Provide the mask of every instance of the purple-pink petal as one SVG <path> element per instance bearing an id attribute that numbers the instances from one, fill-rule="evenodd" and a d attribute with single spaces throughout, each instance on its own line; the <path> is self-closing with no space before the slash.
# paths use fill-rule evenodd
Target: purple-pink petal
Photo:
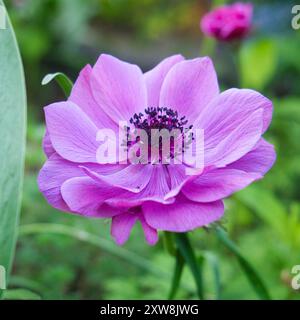
<path id="1" fill-rule="evenodd" d="M 150 226 L 146 221 L 143 215 L 141 214 L 140 213 L 139 219 L 141 223 L 145 237 L 146 240 L 149 245 L 155 245 L 158 241 L 158 234 L 157 230 Z"/>
<path id="2" fill-rule="evenodd" d="M 97 129 L 95 125 L 79 107 L 70 101 L 66 102 L 54 103 L 44 108 L 45 112 L 47 126 L 52 144 L 57 153 L 67 160 L 80 163 L 87 162 L 97 162 L 96 156 L 98 145 L 96 140 L 97 134 Z"/>
<path id="3" fill-rule="evenodd" d="M 127 192 L 117 195 L 113 198 L 107 200 L 106 203 L 113 206 L 126 207 L 128 208 L 142 205 L 146 201 L 152 201 L 161 203 L 165 204 L 174 202 L 174 199 L 165 199 L 165 195 L 169 193 L 170 189 L 168 172 L 164 166 L 157 165 L 153 167 L 151 177 L 148 183 L 142 191 L 137 193 L 127 191 Z"/>
<path id="4" fill-rule="evenodd" d="M 122 245 L 126 243 L 130 235 L 132 229 L 138 219 L 138 215 L 137 214 L 129 213 L 125 213 L 116 216 L 112 218 L 111 233 L 111 234 L 115 241 L 117 245 Z"/>
<path id="5" fill-rule="evenodd" d="M 162 86 L 160 98 L 160 106 L 166 106 L 171 107 L 178 111 L 181 116 L 185 116 L 191 125 L 205 106 L 219 95 L 219 88 L 216 74 L 211 58 L 205 57 L 191 60 L 187 60 L 177 63 L 167 74 Z"/>
<path id="6" fill-rule="evenodd" d="M 201 128 L 205 130 L 205 135 L 217 139 L 219 135 L 224 136 L 226 133 L 231 131 L 252 114 L 259 109 L 263 110 L 262 118 L 263 124 L 262 134 L 266 131 L 271 121 L 273 108 L 272 102 L 267 98 L 256 91 L 248 89 L 230 89 L 223 92 L 206 107 L 194 123 L 196 128 Z"/>
<path id="7" fill-rule="evenodd" d="M 244 156 L 238 160 L 230 164 L 228 168 L 236 169 L 251 173 L 257 173 L 263 176 L 265 174 L 270 170 L 274 163 L 276 159 L 276 153 L 273 145 L 268 142 L 262 138 L 252 150 Z"/>
<path id="8" fill-rule="evenodd" d="M 50 139 L 50 136 L 48 130 L 46 129 L 45 135 L 44 135 L 42 143 L 43 150 L 44 152 L 48 159 L 52 154 L 56 153 L 55 152 L 55 149 L 54 149 Z"/>
<path id="9" fill-rule="evenodd" d="M 95 100 L 92 91 L 91 87 L 92 67 L 88 65 L 83 68 L 78 77 L 72 89 L 71 94 L 68 100 L 74 103 L 81 108 L 84 113 L 91 119 L 98 129 L 105 128 L 110 128 L 117 132 L 118 128 L 116 123 L 104 112 L 101 106 Z"/>
<path id="10" fill-rule="evenodd" d="M 144 74 L 145 82 L 147 87 L 148 99 L 148 106 L 151 107 L 155 107 L 159 106 L 159 102 L 161 89 L 163 82 L 167 74 L 173 66 L 179 62 L 184 60 L 184 57 L 181 55 L 175 55 L 165 59 L 156 66 L 156 67 L 149 71 Z"/>
<path id="11" fill-rule="evenodd" d="M 202 203 L 194 202 L 180 195 L 173 204 L 166 204 L 168 205 L 152 202 L 147 202 L 142 205 L 145 219 L 150 226 L 156 229 L 174 232 L 186 232 L 209 224 L 221 218 L 224 212 L 223 202 L 219 201 L 207 203 Z"/>
<path id="12" fill-rule="evenodd" d="M 254 173 L 249 173 L 239 170 L 229 169 L 225 168 L 223 169 L 217 169 L 206 173 L 187 183 L 182 189 L 182 191 L 187 198 L 194 201 L 199 202 L 212 202 L 218 200 L 223 199 L 229 196 L 233 193 L 238 191 L 244 188 L 256 180 L 262 177 L 260 174 Z"/>
<path id="13" fill-rule="evenodd" d="M 230 131 L 222 131 L 219 135 L 207 137 L 205 133 L 205 166 L 213 165 L 217 167 L 223 167 L 239 159 L 253 149 L 254 147 L 260 139 L 262 132 L 262 125 L 263 127 L 262 119 L 263 109 L 257 110 L 235 128 Z"/>
<path id="14" fill-rule="evenodd" d="M 142 72 L 138 66 L 124 62 L 109 55 L 102 54 L 99 58 L 94 67 L 92 72 L 91 83 L 93 94 L 97 103 L 112 120 L 117 124 L 121 121 L 129 121 L 133 114 L 144 110 L 147 106 L 147 92 L 145 83 Z"/>
<path id="15" fill-rule="evenodd" d="M 140 221 L 146 240 L 149 245 L 155 245 L 158 240 L 158 235 L 157 230 L 148 225 L 148 224 L 144 218 L 142 213 L 123 213 L 112 218 L 111 234 L 115 241 L 118 245 L 122 245 L 127 242 L 133 227 L 137 221 Z"/>
<path id="16" fill-rule="evenodd" d="M 66 180 L 62 185 L 61 188 L 61 193 L 64 200 L 72 211 L 79 213 L 86 216 L 102 217 L 110 217 L 120 213 L 119 210 L 108 208 L 108 205 L 105 211 L 103 206 L 106 199 L 112 197 L 117 194 L 119 190 L 110 186 L 106 184 L 97 182 L 89 177 L 77 177 Z"/>
<path id="17" fill-rule="evenodd" d="M 46 162 L 43 166 L 39 173 L 38 179 L 38 183 L 39 189 L 42 192 L 49 203 L 51 205 L 57 209 L 65 211 L 72 211 L 67 205 L 61 195 L 60 189 L 62 184 L 67 180 L 71 178 L 84 176 L 84 172 L 77 165 L 62 158 L 54 152 Z"/>
<path id="18" fill-rule="evenodd" d="M 152 165 L 142 165 L 137 165 L 119 166 L 120 169 L 110 174 L 102 174 L 89 169 L 88 167 L 83 167 L 83 168 L 89 176 L 97 181 L 104 182 L 111 186 L 115 186 L 120 188 L 134 193 L 138 193 L 145 189 L 146 185 L 147 186 L 152 175 L 153 168 Z"/>

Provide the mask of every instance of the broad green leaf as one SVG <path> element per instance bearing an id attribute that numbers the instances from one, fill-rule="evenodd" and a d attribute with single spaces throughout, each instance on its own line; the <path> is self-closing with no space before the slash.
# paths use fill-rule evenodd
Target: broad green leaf
<path id="1" fill-rule="evenodd" d="M 228 250 L 235 255 L 237 259 L 249 282 L 250 283 L 260 299 L 266 300 L 270 300 L 270 296 L 262 280 L 258 274 L 249 262 L 247 261 L 233 241 L 229 239 L 226 233 L 222 228 L 218 227 L 216 227 L 216 232 L 219 239 Z"/>
<path id="2" fill-rule="evenodd" d="M 64 73 L 58 72 L 57 73 L 49 74 L 44 77 L 42 81 L 42 85 L 46 85 L 50 83 L 52 80 L 56 80 L 60 87 L 63 91 L 66 97 L 69 97 L 70 94 L 73 86 L 73 83 Z"/>
<path id="3" fill-rule="evenodd" d="M 246 42 L 241 48 L 239 57 L 241 74 L 242 87 L 246 87 L 255 89 L 260 90 L 266 86 L 273 76 L 277 66 L 278 54 L 276 43 L 271 40 L 267 39 L 261 39 L 249 42 Z"/>
<path id="4" fill-rule="evenodd" d="M 21 199 L 21 192 L 24 167 L 25 145 L 26 117 L 26 95 L 23 68 L 14 32 L 7 16 L 6 18 L 6 29 L 0 29 L 0 123 L 0 265 L 5 266 L 7 276 L 10 270 L 14 253 L 17 234 L 17 227 L 19 220 L 19 215 Z M 3 6 L 2 0 L 0 0 L 0 5 Z"/>
<path id="5" fill-rule="evenodd" d="M 193 276 L 197 288 L 197 292 L 199 299 L 204 299 L 203 289 L 202 268 L 202 264 L 198 263 L 197 259 L 194 252 L 189 240 L 188 235 L 184 233 L 177 233 L 179 234 L 175 234 L 175 241 L 177 245 L 179 251 L 183 258 L 184 258 L 185 262 L 190 269 Z"/>

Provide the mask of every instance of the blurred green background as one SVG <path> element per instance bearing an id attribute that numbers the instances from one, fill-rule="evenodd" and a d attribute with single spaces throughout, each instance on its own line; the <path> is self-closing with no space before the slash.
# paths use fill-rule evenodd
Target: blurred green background
<path id="1" fill-rule="evenodd" d="M 218 43 L 203 37 L 199 28 L 200 17 L 212 6 L 212 1 L 186 0 L 10 0 L 6 4 L 16 32 L 24 62 L 28 96 L 28 127 L 25 182 L 24 188 L 20 232 L 9 288 L 26 288 L 46 299 L 163 299 L 167 297 L 174 260 L 165 253 L 162 241 L 154 248 L 144 244 L 141 227 L 135 227 L 128 243 L 122 248 L 117 247 L 109 237 L 109 222 L 101 220 L 91 220 L 59 212 L 48 205 L 38 190 L 36 180 L 38 171 L 45 160 L 41 146 L 44 129 L 43 106 L 64 99 L 62 92 L 54 83 L 45 87 L 40 86 L 43 76 L 50 72 L 63 71 L 75 80 L 80 69 L 87 63 L 93 64 L 100 53 L 105 52 L 139 65 L 144 70 L 148 70 L 166 56 L 179 52 L 189 58 L 209 54 L 214 60 L 222 90 L 236 85 L 239 78 L 239 86 L 252 88 L 260 91 L 274 101 L 274 118 L 266 139 L 276 145 L 278 156 L 277 162 L 266 178 L 232 197 L 226 201 L 226 213 L 222 223 L 237 244 L 265 281 L 273 299 L 300 299 L 300 292 L 291 288 L 291 268 L 300 262 L 300 96 L 300 33 L 291 28 L 291 8 L 295 1 L 251 1 L 254 5 L 254 23 L 252 35 L 242 43 L 238 61 L 234 57 L 234 49 L 230 44 Z M 204 266 L 206 299 L 253 299 L 257 298 L 236 260 L 217 240 L 214 231 L 200 229 L 192 232 L 192 239 L 197 251 L 207 257 Z M 190 299 L 196 298 L 193 280 L 187 269 L 177 298 Z M 219 274 L 221 287 L 215 289 Z M 214 1 L 214 5 L 225 1 Z"/>

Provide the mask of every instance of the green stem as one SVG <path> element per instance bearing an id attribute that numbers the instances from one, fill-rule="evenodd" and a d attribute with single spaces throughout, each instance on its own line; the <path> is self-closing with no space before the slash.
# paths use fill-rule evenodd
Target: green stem
<path id="1" fill-rule="evenodd" d="M 185 261 L 183 257 L 180 253 L 179 250 L 177 250 L 176 255 L 175 265 L 174 274 L 173 276 L 171 288 L 168 299 L 171 300 L 173 300 L 178 290 L 184 267 Z"/>
<path id="2" fill-rule="evenodd" d="M 163 243 L 166 250 L 171 256 L 175 256 L 176 254 L 176 249 L 174 243 L 174 238 L 172 233 L 170 232 L 164 232 L 163 235 Z"/>
<path id="3" fill-rule="evenodd" d="M 203 288 L 202 272 L 202 268 L 200 266 L 197 261 L 196 256 L 189 240 L 188 235 L 187 233 L 178 233 L 176 234 L 175 235 L 175 240 L 179 251 L 188 267 L 189 267 L 194 278 L 197 290 L 197 294 L 200 300 L 204 299 Z"/>

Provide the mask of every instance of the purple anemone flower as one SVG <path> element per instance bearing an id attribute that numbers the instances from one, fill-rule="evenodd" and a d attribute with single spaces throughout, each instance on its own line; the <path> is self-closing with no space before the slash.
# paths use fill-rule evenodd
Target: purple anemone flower
<path id="1" fill-rule="evenodd" d="M 54 103 L 45 107 L 46 129 L 43 146 L 48 159 L 39 173 L 38 182 L 40 190 L 51 205 L 60 210 L 88 217 L 112 219 L 111 233 L 117 244 L 121 245 L 126 242 L 135 223 L 139 221 L 142 226 L 146 240 L 152 246 L 158 241 L 158 230 L 174 232 L 186 232 L 209 224 L 220 219 L 224 212 L 223 199 L 263 177 L 272 166 L 275 160 L 274 147 L 262 138 L 270 123 L 272 115 L 272 102 L 256 91 L 245 89 L 231 89 L 220 93 L 216 74 L 212 61 L 207 57 L 185 60 L 180 54 L 165 59 L 153 69 L 143 74 L 138 66 L 124 62 L 109 55 L 101 54 L 93 69 L 89 64 L 82 70 L 67 101 Z M 182 130 L 188 127 L 203 129 L 204 134 L 203 169 L 193 175 L 186 175 L 186 169 L 193 165 L 183 162 L 166 164 L 161 161 L 134 164 L 109 161 L 105 164 L 100 164 L 96 156 L 100 143 L 96 138 L 99 129 L 106 128 L 118 134 L 120 121 L 129 122 L 129 130 L 136 128 L 144 128 L 148 133 L 153 128 Z"/>
<path id="2" fill-rule="evenodd" d="M 213 37 L 219 40 L 225 41 L 229 41 L 244 38 L 248 34 L 251 28 L 252 24 L 252 19 L 253 7 L 251 3 L 240 3 L 238 2 L 231 5 L 227 5 L 216 8 L 204 16 L 201 21 L 201 28 L 203 33 L 208 36 Z"/>

